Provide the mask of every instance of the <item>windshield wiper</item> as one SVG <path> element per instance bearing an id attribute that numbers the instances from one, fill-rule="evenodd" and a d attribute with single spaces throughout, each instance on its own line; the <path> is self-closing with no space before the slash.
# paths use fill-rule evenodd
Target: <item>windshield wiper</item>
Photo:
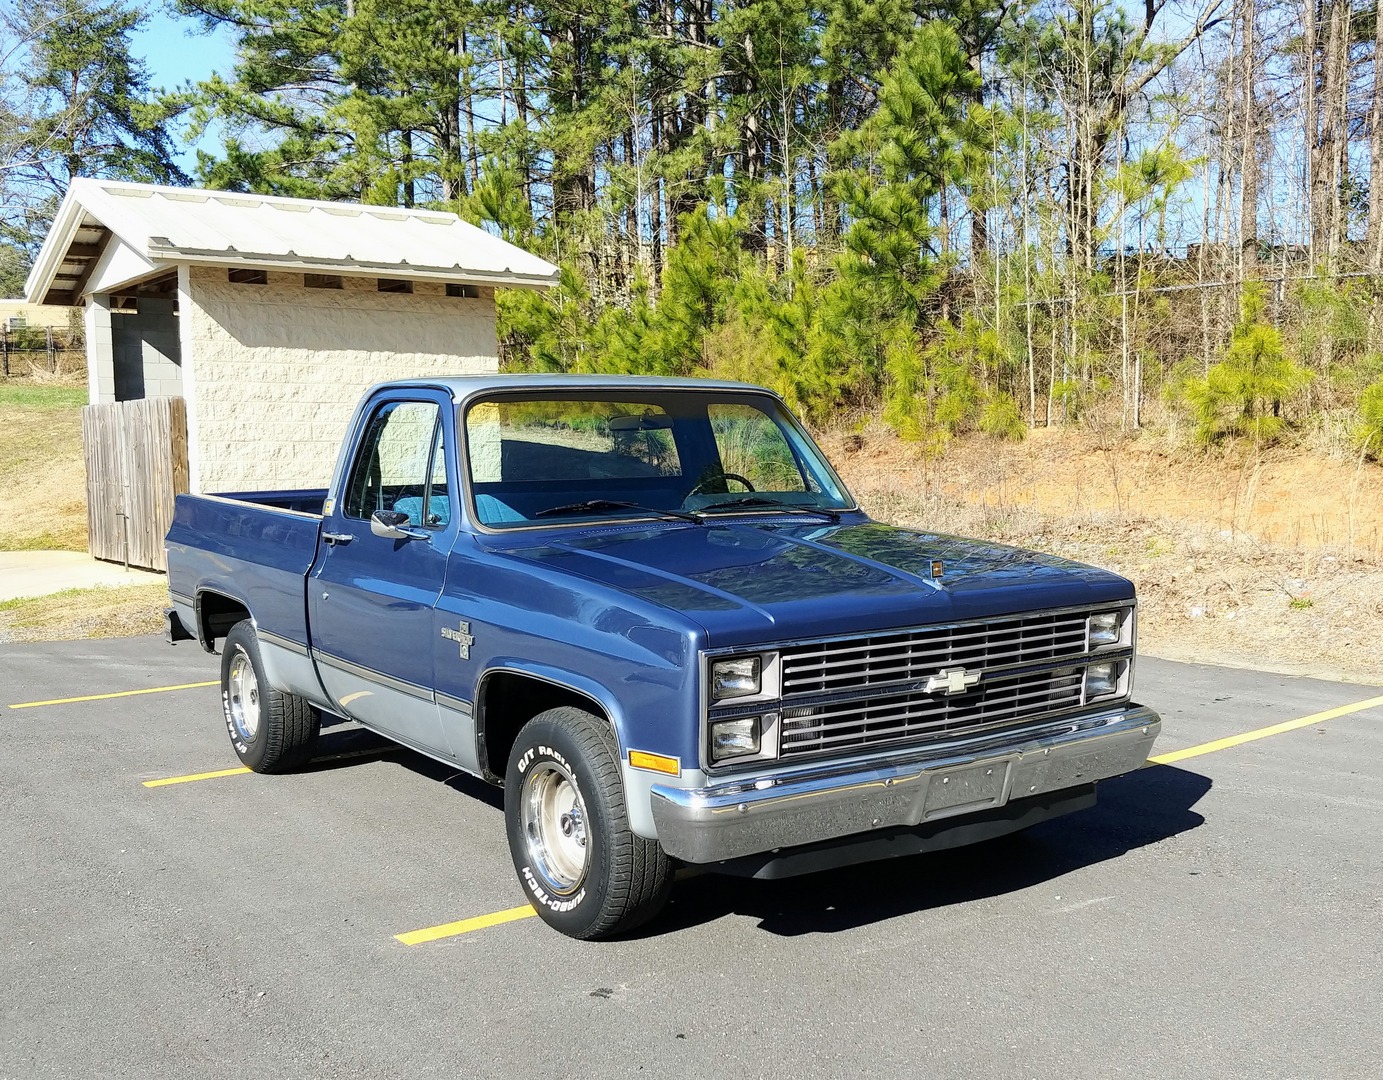
<path id="1" fill-rule="evenodd" d="M 633 510 L 701 524 L 701 518 L 695 514 L 673 510 L 649 507 L 631 502 L 605 499 L 594 499 L 550 507 L 535 513 L 533 517 L 585 514 L 608 510 Z"/>
<path id="2" fill-rule="evenodd" d="M 810 513 L 826 517 L 834 523 L 840 522 L 841 514 L 838 510 L 797 503 L 786 503 L 757 496 L 746 496 L 712 503 L 698 508 L 701 512 L 718 509 L 732 509 L 746 507 L 769 509 L 784 513 Z"/>

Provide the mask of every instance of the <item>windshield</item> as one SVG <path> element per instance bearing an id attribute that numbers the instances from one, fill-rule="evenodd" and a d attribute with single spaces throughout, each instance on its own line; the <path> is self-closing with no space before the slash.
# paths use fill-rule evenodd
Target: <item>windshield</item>
<path id="1" fill-rule="evenodd" d="M 774 398 L 761 394 L 684 391 L 498 397 L 473 403 L 465 416 L 466 448 L 478 521 L 499 529 L 613 518 L 760 513 L 830 512 L 853 508 L 849 496 L 814 444 Z"/>

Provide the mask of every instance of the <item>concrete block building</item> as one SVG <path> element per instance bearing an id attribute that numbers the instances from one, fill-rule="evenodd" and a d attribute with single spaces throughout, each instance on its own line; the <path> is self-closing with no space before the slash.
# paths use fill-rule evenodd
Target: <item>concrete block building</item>
<path id="1" fill-rule="evenodd" d="M 364 388 L 385 379 L 493 371 L 498 363 L 494 297 L 496 287 L 542 289 L 556 282 L 556 267 L 447 213 L 78 179 L 67 193 L 26 285 L 28 302 L 84 307 L 90 403 L 182 396 L 186 403 L 188 485 L 193 492 L 325 486 L 352 409 Z"/>

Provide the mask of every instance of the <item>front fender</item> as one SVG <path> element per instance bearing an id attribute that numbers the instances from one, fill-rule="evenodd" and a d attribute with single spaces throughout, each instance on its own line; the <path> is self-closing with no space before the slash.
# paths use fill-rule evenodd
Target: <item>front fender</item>
<path id="1" fill-rule="evenodd" d="M 586 698 L 609 719 L 614 733 L 630 828 L 635 834 L 648 839 L 657 839 L 657 831 L 652 812 L 652 786 L 656 783 L 668 784 L 672 777 L 632 767 L 629 762 L 629 749 L 643 749 L 633 732 L 635 728 L 619 699 L 608 687 L 581 673 L 519 657 L 497 657 L 478 679 L 476 700 L 480 700 L 486 680 L 496 674 L 521 674 L 556 686 Z M 704 775 L 695 768 L 694 761 L 676 782 L 678 786 L 704 782 Z"/>

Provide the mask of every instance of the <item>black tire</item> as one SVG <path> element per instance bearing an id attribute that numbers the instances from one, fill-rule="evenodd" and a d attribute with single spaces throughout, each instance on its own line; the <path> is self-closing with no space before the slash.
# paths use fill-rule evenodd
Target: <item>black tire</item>
<path id="1" fill-rule="evenodd" d="M 506 830 L 515 869 L 535 909 L 545 922 L 567 936 L 589 941 L 626 933 L 653 918 L 663 908 L 671 888 L 674 867 L 657 842 L 637 836 L 629 828 L 614 736 L 609 724 L 576 707 L 561 707 L 539 714 L 522 729 L 510 754 L 505 783 Z"/>
<path id="2" fill-rule="evenodd" d="M 305 699 L 274 689 L 266 678 L 254 626 L 250 620 L 242 620 L 232 628 L 225 639 L 221 671 L 223 714 L 232 745 L 243 764 L 258 773 L 279 773 L 294 770 L 309 761 L 315 749 L 320 729 L 320 715 Z"/>

